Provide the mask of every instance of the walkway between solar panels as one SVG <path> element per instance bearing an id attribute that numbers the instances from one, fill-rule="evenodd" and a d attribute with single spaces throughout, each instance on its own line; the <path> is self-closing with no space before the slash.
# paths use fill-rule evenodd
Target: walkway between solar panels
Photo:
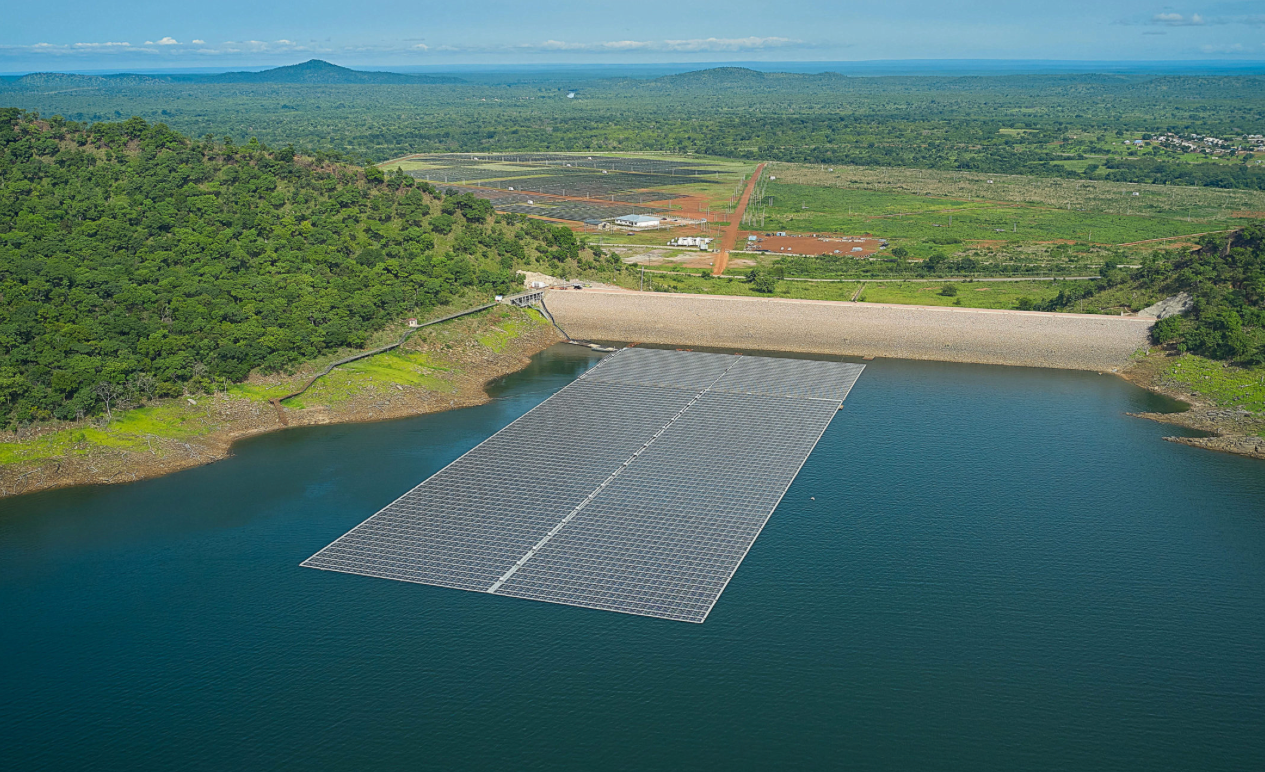
<path id="1" fill-rule="evenodd" d="M 614 353 L 569 385 L 302 563 L 308 567 L 684 621 L 704 621 L 864 368 L 857 364 L 631 348 Z"/>
<path id="2" fill-rule="evenodd" d="M 734 367 L 732 363 L 711 383 L 699 393 L 655 434 L 616 469 L 611 475 L 568 514 L 539 542 L 492 585 L 488 589 L 488 593 L 494 593 L 553 538 L 558 532 L 600 494 L 623 471 L 660 437 L 710 390 L 712 386 Z"/>

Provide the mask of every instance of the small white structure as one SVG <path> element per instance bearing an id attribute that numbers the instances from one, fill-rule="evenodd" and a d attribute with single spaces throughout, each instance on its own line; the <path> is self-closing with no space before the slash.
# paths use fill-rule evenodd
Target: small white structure
<path id="1" fill-rule="evenodd" d="M 669 246 L 696 247 L 700 249 L 706 249 L 714 239 L 700 236 L 680 236 L 669 241 Z"/>
<path id="2" fill-rule="evenodd" d="M 658 217 L 636 214 L 618 217 L 614 220 L 617 227 L 640 228 L 656 227 L 660 225 L 661 220 Z"/>
<path id="3" fill-rule="evenodd" d="M 409 318 L 408 321 L 408 327 L 415 328 L 419 326 L 418 320 L 415 318 Z"/>

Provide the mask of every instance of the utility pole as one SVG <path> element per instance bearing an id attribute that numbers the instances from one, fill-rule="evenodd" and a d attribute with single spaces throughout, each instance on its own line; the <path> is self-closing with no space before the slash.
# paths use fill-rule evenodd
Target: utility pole
<path id="1" fill-rule="evenodd" d="M 644 264 L 640 269 L 640 280 L 639 291 L 644 291 Z"/>

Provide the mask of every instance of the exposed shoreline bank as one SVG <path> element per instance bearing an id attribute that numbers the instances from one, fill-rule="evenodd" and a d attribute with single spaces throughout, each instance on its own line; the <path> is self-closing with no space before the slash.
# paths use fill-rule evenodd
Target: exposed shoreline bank
<path id="1" fill-rule="evenodd" d="M 1220 407 L 1208 399 L 1165 378 L 1165 372 L 1169 358 L 1164 350 L 1154 349 L 1119 375 L 1135 385 L 1189 405 L 1189 410 L 1173 413 L 1146 412 L 1129 414 L 1135 417 L 1209 433 L 1209 437 L 1165 437 L 1169 441 L 1205 449 L 1265 460 L 1265 414 Z"/>
<path id="2" fill-rule="evenodd" d="M 150 409 L 180 412 L 179 424 L 187 433 L 168 436 L 128 435 L 126 443 L 76 442 L 59 455 L 0 464 L 0 498 L 65 487 L 138 481 L 210 463 L 230 456 L 235 441 L 292 427 L 387 420 L 485 404 L 490 399 L 485 389 L 490 382 L 527 367 L 532 356 L 562 339 L 548 322 L 518 320 L 510 335 L 503 320 L 480 317 L 445 324 L 443 332 L 415 338 L 395 364 L 408 369 L 392 372 L 371 365 L 359 371 L 335 370 L 331 382 L 278 410 L 267 398 L 273 391 L 283 395 L 295 383 L 305 383 L 319 368 L 308 366 L 291 376 L 251 380 L 240 390 L 161 401 Z M 16 445 L 35 442 L 52 431 L 73 433 L 77 425 L 50 427 L 34 436 L 8 441 Z"/>

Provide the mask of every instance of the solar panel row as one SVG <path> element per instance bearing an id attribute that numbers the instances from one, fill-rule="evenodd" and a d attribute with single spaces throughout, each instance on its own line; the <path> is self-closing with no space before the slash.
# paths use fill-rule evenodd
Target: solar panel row
<path id="1" fill-rule="evenodd" d="M 864 367 L 860 365 L 633 348 L 620 351 L 306 561 L 305 566 L 693 622 L 704 620 Z"/>

